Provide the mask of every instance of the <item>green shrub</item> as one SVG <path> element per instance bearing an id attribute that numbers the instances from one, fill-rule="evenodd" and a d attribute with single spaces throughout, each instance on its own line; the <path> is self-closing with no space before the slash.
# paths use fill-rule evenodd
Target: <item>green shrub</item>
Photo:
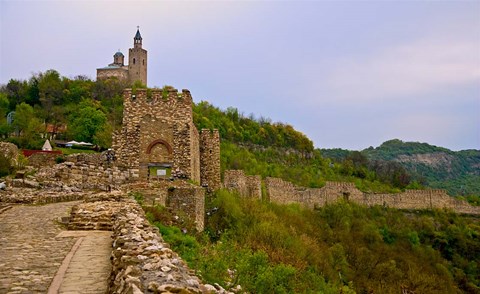
<path id="1" fill-rule="evenodd" d="M 0 177 L 3 177 L 8 175 L 12 173 L 13 171 L 13 167 L 11 164 L 11 160 L 4 155 L 6 154 L 0 153 Z"/>
<path id="2" fill-rule="evenodd" d="M 57 156 L 55 159 L 55 162 L 58 164 L 65 162 L 65 158 L 61 156 Z"/>
<path id="3" fill-rule="evenodd" d="M 453 293 L 455 288 L 465 292 L 478 293 L 480 270 L 477 265 L 480 260 L 480 249 L 478 242 L 480 227 L 474 220 L 441 210 L 413 213 L 380 207 L 369 208 L 346 202 L 340 202 L 313 210 L 307 210 L 297 205 L 281 205 L 243 198 L 224 190 L 219 190 L 207 204 L 206 232 L 194 236 L 184 232 L 178 227 L 166 226 L 168 211 L 163 208 L 145 208 L 149 220 L 166 219 L 156 223 L 167 242 L 180 254 L 206 283 L 218 283 L 226 288 L 239 284 L 245 292 L 254 293 L 376 293 L 396 293 L 403 289 L 420 293 Z"/>

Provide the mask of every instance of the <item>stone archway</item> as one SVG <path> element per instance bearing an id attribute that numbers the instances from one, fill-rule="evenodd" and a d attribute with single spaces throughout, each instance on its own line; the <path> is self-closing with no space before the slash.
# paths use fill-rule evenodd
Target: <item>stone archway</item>
<path id="1" fill-rule="evenodd" d="M 170 162 L 170 164 L 173 160 L 173 150 L 170 144 L 166 141 L 162 139 L 157 139 L 150 143 L 147 148 L 146 153 L 148 157 L 148 161 L 150 162 L 165 163 Z"/>

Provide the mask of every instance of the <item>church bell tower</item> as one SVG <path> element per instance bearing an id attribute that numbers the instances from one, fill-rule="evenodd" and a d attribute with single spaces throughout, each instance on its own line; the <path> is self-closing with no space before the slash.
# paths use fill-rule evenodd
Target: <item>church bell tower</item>
<path id="1" fill-rule="evenodd" d="M 129 49 L 129 62 L 128 66 L 129 78 L 129 82 L 132 84 L 137 81 L 141 81 L 142 84 L 147 85 L 147 51 L 142 48 L 142 39 L 141 35 L 139 31 L 139 27 L 137 27 L 137 31 L 134 37 L 134 47 Z"/>

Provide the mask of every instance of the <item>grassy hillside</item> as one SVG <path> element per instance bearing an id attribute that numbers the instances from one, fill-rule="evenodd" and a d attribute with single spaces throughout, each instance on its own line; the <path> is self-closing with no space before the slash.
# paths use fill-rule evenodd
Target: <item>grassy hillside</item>
<path id="1" fill-rule="evenodd" d="M 218 283 L 225 287 L 241 285 L 242 289 L 250 293 L 398 293 L 404 290 L 413 293 L 480 293 L 480 227 L 477 219 L 465 218 L 449 212 L 439 211 L 416 213 L 405 213 L 398 210 L 380 207 L 366 208 L 351 203 L 341 202 L 315 210 L 305 210 L 296 205 L 280 205 L 242 198 L 224 191 L 220 191 L 208 202 L 206 231 L 195 236 L 186 235 L 177 227 L 169 226 L 173 222 L 190 232 L 187 223 L 180 224 L 159 208 L 145 208 L 150 221 L 159 227 L 165 239 L 199 274 L 207 283 Z"/>
<path id="2" fill-rule="evenodd" d="M 322 157 L 319 151 L 314 149 L 310 139 L 287 124 L 273 123 L 263 118 L 246 117 L 233 108 L 222 110 L 206 102 L 200 102 L 194 106 L 194 122 L 198 129 L 207 128 L 211 129 L 215 128 L 219 129 L 222 142 L 221 149 L 221 163 L 222 171 L 229 169 L 243 169 L 247 174 L 256 175 L 278 177 L 305 187 L 322 187 L 326 181 L 341 181 L 354 182 L 358 188 L 364 191 L 385 192 L 396 192 L 409 185 L 409 181 L 400 182 L 392 180 L 396 175 L 370 169 L 364 163 L 355 161 L 354 163 L 333 162 L 329 159 Z"/>

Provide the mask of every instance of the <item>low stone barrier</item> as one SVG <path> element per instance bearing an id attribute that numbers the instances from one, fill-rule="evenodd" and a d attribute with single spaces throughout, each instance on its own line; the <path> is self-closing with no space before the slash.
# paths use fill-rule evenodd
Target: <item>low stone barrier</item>
<path id="1" fill-rule="evenodd" d="M 5 191 L 0 191 L 0 202 L 6 203 L 29 204 L 44 204 L 62 202 L 72 201 L 83 200 L 88 193 L 71 192 L 60 192 L 44 190 L 24 188 L 16 188 L 12 187 Z"/>
<path id="2" fill-rule="evenodd" d="M 113 234 L 112 269 L 110 293 L 156 293 L 211 293 L 211 287 L 205 287 L 177 254 L 171 250 L 161 237 L 157 228 L 151 226 L 145 218 L 140 206 L 128 205 L 114 216 Z"/>

